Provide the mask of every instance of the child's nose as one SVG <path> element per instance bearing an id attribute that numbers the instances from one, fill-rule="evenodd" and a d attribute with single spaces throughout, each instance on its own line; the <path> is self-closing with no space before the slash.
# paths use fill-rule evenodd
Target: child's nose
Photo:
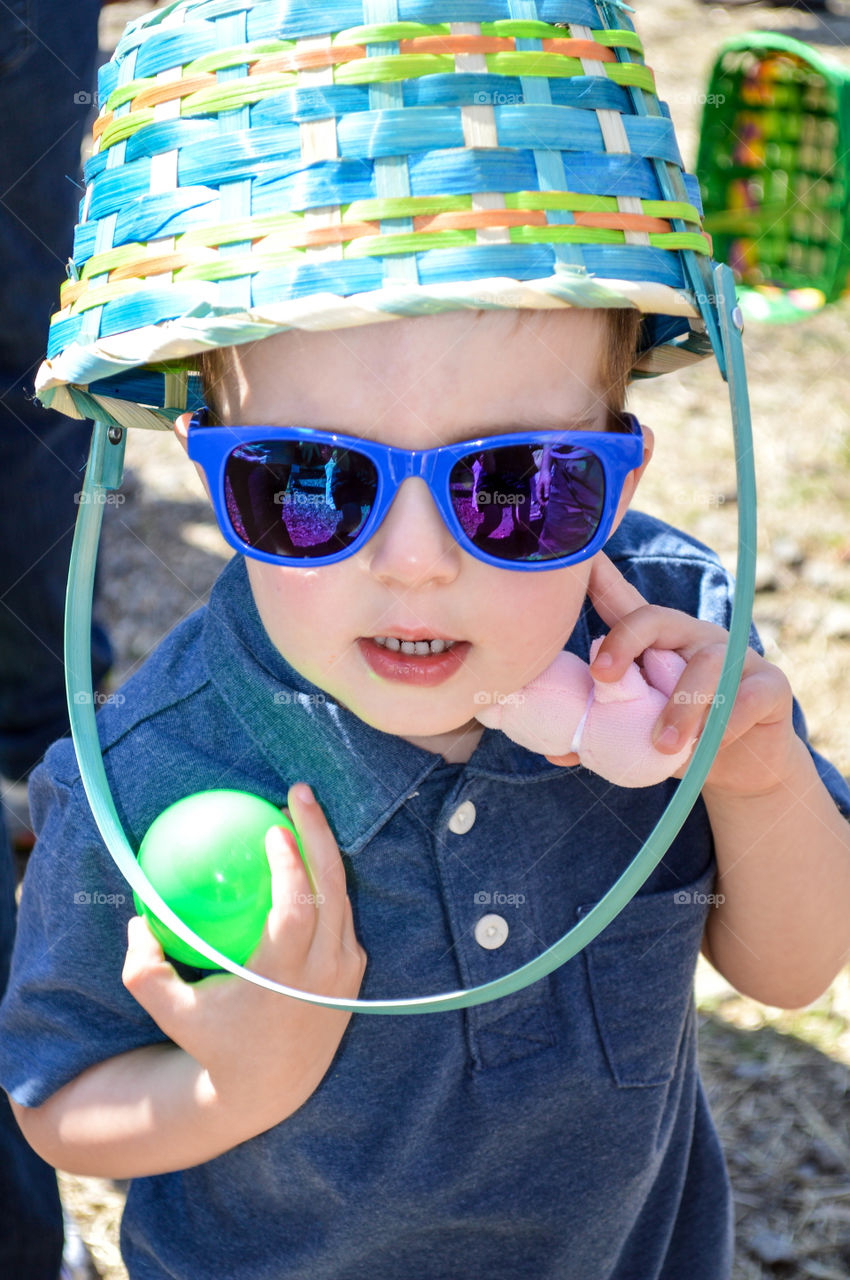
<path id="1" fill-rule="evenodd" d="M 369 562 L 370 570 L 375 577 L 409 586 L 418 586 L 432 580 L 447 584 L 456 578 L 461 566 L 461 551 L 444 521 L 424 480 L 418 477 L 411 477 L 403 481 L 382 523 L 363 551 Z"/>

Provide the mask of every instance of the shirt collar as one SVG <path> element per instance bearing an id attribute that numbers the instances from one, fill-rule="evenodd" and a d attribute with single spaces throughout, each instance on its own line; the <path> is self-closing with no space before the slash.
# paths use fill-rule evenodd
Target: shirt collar
<path id="1" fill-rule="evenodd" d="M 357 854 L 430 774 L 447 765 L 443 757 L 369 726 L 290 666 L 272 643 L 263 627 L 252 595 L 244 557 L 237 555 L 224 568 L 212 590 L 205 614 L 202 641 L 205 663 L 214 687 L 287 787 L 299 779 L 311 784 L 343 852 Z M 514 784 L 557 775 L 564 769 L 514 743 L 500 731 L 485 728 L 475 752 L 463 768 L 467 777 Z M 589 650 L 587 601 L 566 648 L 587 661 Z"/>

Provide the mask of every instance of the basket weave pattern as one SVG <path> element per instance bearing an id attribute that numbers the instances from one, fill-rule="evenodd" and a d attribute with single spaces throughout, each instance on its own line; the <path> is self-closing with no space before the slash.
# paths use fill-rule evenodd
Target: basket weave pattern
<path id="1" fill-rule="evenodd" d="M 330 327 L 464 306 L 632 306 L 662 317 L 697 317 L 694 261 L 709 264 L 711 244 L 702 227 L 698 184 L 683 171 L 674 130 L 626 13 L 585 0 L 342 0 L 328 4 L 289 0 L 180 0 L 130 26 L 100 76 L 100 109 L 68 281 L 62 287 L 39 387 L 82 386 L 133 366 L 168 363 L 205 347 L 250 340 L 294 325 Z M 656 373 L 707 354 L 697 325 L 680 322 L 673 343 L 669 329 L 643 355 L 638 369 Z M 601 24 L 614 11 L 617 25 Z"/>

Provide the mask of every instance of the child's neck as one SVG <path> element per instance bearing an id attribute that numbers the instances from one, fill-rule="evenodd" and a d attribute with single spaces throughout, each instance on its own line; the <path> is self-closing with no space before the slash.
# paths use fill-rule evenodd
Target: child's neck
<path id="1" fill-rule="evenodd" d="M 437 754 L 442 754 L 446 763 L 464 763 L 468 761 L 476 748 L 484 730 L 484 726 L 473 718 L 467 724 L 456 730 L 443 734 L 420 737 L 400 735 L 411 744 Z"/>

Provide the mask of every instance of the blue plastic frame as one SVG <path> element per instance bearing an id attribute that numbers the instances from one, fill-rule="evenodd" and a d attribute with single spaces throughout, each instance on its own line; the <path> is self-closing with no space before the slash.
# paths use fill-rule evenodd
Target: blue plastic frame
<path id="1" fill-rule="evenodd" d="M 620 417 L 629 430 L 621 432 L 550 430 L 541 429 L 484 436 L 424 450 L 409 450 L 345 434 L 298 426 L 202 426 L 203 411 L 192 417 L 188 432 L 188 456 L 204 469 L 219 527 L 228 544 L 239 553 L 267 563 L 302 568 L 334 564 L 361 551 L 381 525 L 405 479 L 417 476 L 425 481 L 447 527 L 462 549 L 482 562 L 504 570 L 549 571 L 578 563 L 600 551 L 610 534 L 627 474 L 643 462 L 644 446 L 642 427 L 635 416 L 624 412 Z M 605 480 L 604 505 L 597 530 L 591 540 L 573 554 L 536 561 L 518 561 L 493 556 L 476 546 L 463 527 L 451 503 L 450 476 L 455 464 L 474 452 L 525 444 L 549 446 L 567 445 L 593 453 L 601 462 Z M 294 557 L 262 551 L 243 541 L 234 527 L 225 500 L 225 471 L 228 457 L 239 445 L 295 441 L 340 448 L 366 456 L 374 464 L 378 478 L 375 503 L 358 536 L 350 545 L 329 555 Z"/>

